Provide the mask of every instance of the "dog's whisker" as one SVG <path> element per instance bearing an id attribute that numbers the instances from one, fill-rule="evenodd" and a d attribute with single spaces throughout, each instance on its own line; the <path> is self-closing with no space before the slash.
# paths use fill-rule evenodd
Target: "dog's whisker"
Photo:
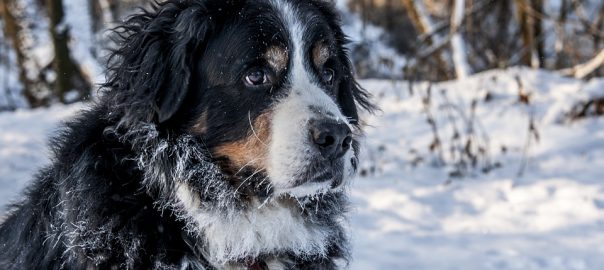
<path id="1" fill-rule="evenodd" d="M 236 175 L 237 175 L 244 169 L 248 166 L 253 165 L 251 164 L 259 160 L 261 160 L 263 159 L 263 157 L 259 157 L 261 156 L 257 157 L 252 159 L 241 167 L 236 173 L 233 174 Z"/>
<path id="2" fill-rule="evenodd" d="M 238 191 L 244 184 L 258 173 L 265 170 L 266 169 L 259 169 L 255 171 L 252 174 L 242 181 L 242 183 L 236 188 L 235 193 L 239 192 Z"/>
<path id="3" fill-rule="evenodd" d="M 263 207 L 269 202 L 272 200 L 272 197 L 268 196 L 270 197 L 268 197 L 259 205 L 257 209 L 261 209 Z"/>
<path id="4" fill-rule="evenodd" d="M 265 146 L 268 147 L 268 146 L 265 142 L 260 139 L 255 130 L 251 120 L 251 113 L 252 112 L 248 111 L 248 120 L 249 124 L 254 136 L 255 136 L 257 140 Z"/>
<path id="5" fill-rule="evenodd" d="M 267 181 L 269 177 L 267 176 L 265 176 L 256 186 L 256 188 L 258 188 Z"/>

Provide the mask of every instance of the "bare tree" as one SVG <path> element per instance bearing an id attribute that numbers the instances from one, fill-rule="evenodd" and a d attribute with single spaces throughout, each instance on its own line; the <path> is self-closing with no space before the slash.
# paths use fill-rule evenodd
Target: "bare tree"
<path id="1" fill-rule="evenodd" d="M 531 0 L 532 15 L 533 25 L 533 33 L 535 42 L 534 43 L 534 50 L 536 53 L 538 65 L 539 68 L 545 68 L 545 61 L 546 57 L 545 52 L 545 39 L 543 33 L 543 21 L 544 13 L 543 0 Z"/>
<path id="2" fill-rule="evenodd" d="M 441 39 L 438 35 L 436 29 L 422 1 L 414 0 L 403 0 L 403 4 L 407 11 L 408 15 L 417 31 L 421 35 L 425 37 L 424 41 L 428 49 L 421 51 L 417 48 L 416 56 L 418 61 L 423 62 L 429 62 L 430 59 L 434 59 L 433 69 L 439 72 L 441 79 L 448 79 L 452 76 L 449 75 L 449 66 L 443 55 L 443 46 L 449 41 Z M 420 50 L 423 46 L 420 43 Z"/>
<path id="3" fill-rule="evenodd" d="M 586 62 L 566 69 L 560 70 L 561 73 L 568 76 L 572 76 L 578 79 L 582 79 L 586 77 L 590 74 L 596 71 L 600 67 L 604 66 L 604 48 L 598 53 L 593 58 Z"/>
<path id="4" fill-rule="evenodd" d="M 523 48 L 521 52 L 521 58 L 523 64 L 529 66 L 536 67 L 536 66 L 533 60 L 534 54 L 534 41 L 535 37 L 534 32 L 534 22 L 533 17 L 530 13 L 531 9 L 529 2 L 522 0 L 515 0 L 516 12 L 519 23 L 521 36 L 523 43 Z"/>
<path id="5" fill-rule="evenodd" d="M 456 73 L 458 79 L 466 78 L 470 73 L 470 69 L 466 53 L 467 53 L 466 48 L 465 42 L 460 32 L 461 31 L 460 27 L 462 24 L 464 14 L 465 6 L 465 0 L 453 0 L 453 4 L 454 8 L 451 17 L 451 26 L 450 30 L 451 40 L 451 45 L 453 53 L 453 61 Z"/>
<path id="6" fill-rule="evenodd" d="M 46 104 L 46 100 L 37 93 L 37 87 L 36 82 L 32 76 L 28 74 L 27 62 L 28 62 L 29 53 L 21 37 L 24 31 L 26 31 L 23 26 L 24 24 L 21 20 L 24 18 L 18 13 L 17 0 L 2 0 L 0 3 L 0 16 L 2 17 L 4 24 L 4 35 L 10 42 L 15 53 L 18 66 L 19 79 L 24 89 L 23 93 L 29 104 L 33 107 L 41 106 Z"/>
<path id="7" fill-rule="evenodd" d="M 75 90 L 79 92 L 79 98 L 85 98 L 89 95 L 91 86 L 89 82 L 86 80 L 78 66 L 71 57 L 68 44 L 69 40 L 69 30 L 63 22 L 64 18 L 64 9 L 62 0 L 47 0 L 46 4 L 50 20 L 50 31 L 54 47 L 55 57 L 53 63 L 54 69 L 57 75 L 54 87 L 54 94 L 63 104 L 66 100 L 65 94 L 70 91 Z"/>

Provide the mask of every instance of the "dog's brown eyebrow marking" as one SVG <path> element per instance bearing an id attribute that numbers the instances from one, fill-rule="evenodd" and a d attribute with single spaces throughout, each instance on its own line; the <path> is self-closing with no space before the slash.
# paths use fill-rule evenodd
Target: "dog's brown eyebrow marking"
<path id="1" fill-rule="evenodd" d="M 289 58 L 287 50 L 281 47 L 277 46 L 272 46 L 270 47 L 269 47 L 265 54 L 265 57 L 271 67 L 278 73 L 279 73 L 286 68 L 288 61 Z"/>
<path id="2" fill-rule="evenodd" d="M 330 50 L 328 46 L 325 41 L 320 41 L 316 43 L 315 44 L 312 51 L 313 62 L 317 68 L 322 66 L 326 63 L 330 56 Z"/>

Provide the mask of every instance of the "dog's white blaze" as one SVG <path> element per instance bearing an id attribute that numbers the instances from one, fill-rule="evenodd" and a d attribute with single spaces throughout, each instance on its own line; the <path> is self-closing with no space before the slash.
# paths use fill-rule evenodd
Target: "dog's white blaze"
<path id="1" fill-rule="evenodd" d="M 326 256 L 326 243 L 329 236 L 328 232 L 317 226 L 305 222 L 299 209 L 282 205 L 277 199 L 260 207 L 260 202 L 256 202 L 247 212 L 234 211 L 229 213 L 210 212 L 201 208 L 199 197 L 187 184 L 179 183 L 176 186 L 176 196 L 179 201 L 179 208 L 186 212 L 187 216 L 191 218 L 200 234 L 207 240 L 206 254 L 213 263 L 222 265 L 230 262 L 247 258 L 254 258 L 262 254 L 274 253 L 285 250 L 293 252 L 297 255 L 302 256 L 317 255 Z"/>
<path id="2" fill-rule="evenodd" d="M 282 18 L 285 22 L 290 34 L 293 45 L 291 56 L 292 63 L 289 78 L 291 85 L 290 93 L 275 107 L 272 122 L 272 136 L 270 146 L 267 172 L 275 189 L 275 193 L 287 193 L 298 196 L 314 194 L 330 188 L 331 183 L 310 183 L 295 190 L 290 188 L 297 176 L 305 170 L 304 166 L 313 155 L 309 140 L 309 120 L 314 117 L 320 118 L 331 117 L 335 120 L 344 123 L 349 124 L 347 119 L 342 113 L 337 104 L 314 81 L 313 76 L 305 67 L 304 63 L 305 55 L 303 38 L 306 28 L 300 23 L 300 19 L 295 9 L 285 1 L 272 1 L 273 5 L 281 12 Z M 350 157 L 345 160 L 346 166 L 350 166 Z M 351 151 L 345 156 L 350 156 Z"/>

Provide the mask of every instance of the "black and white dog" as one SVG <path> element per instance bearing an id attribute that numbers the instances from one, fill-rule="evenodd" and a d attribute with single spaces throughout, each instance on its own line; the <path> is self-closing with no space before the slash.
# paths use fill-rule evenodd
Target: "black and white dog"
<path id="1" fill-rule="evenodd" d="M 51 144 L 54 152 L 52 165 L 40 171 L 21 203 L 13 206 L 0 228 L 0 269 L 335 269 L 347 264 L 350 252 L 343 222 L 348 200 L 345 191 L 346 181 L 356 170 L 360 129 L 357 108 L 372 109 L 367 93 L 354 81 L 345 46 L 346 41 L 332 3 L 318 0 L 168 0 L 126 21 L 117 31 L 119 46 L 110 61 L 110 75 L 99 101 L 68 124 Z"/>

